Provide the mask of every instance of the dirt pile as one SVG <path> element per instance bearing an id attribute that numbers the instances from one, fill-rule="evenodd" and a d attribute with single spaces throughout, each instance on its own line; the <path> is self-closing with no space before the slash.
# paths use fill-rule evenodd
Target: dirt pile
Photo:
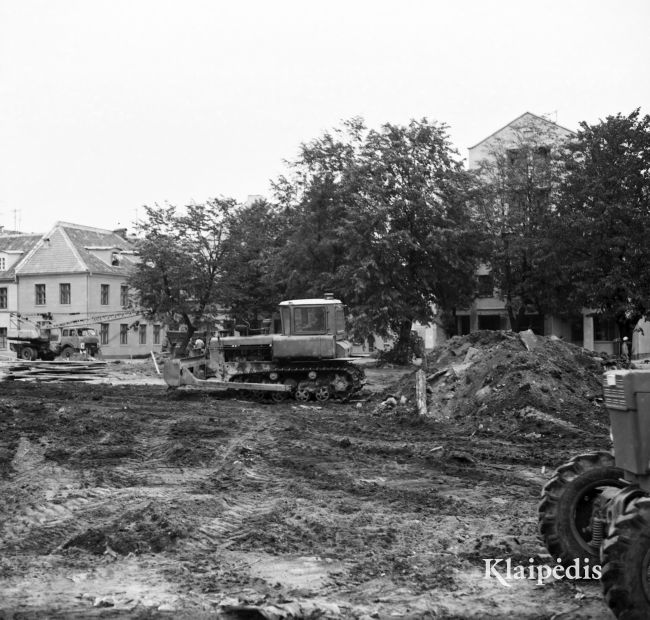
<path id="1" fill-rule="evenodd" d="M 426 361 L 428 411 L 436 419 L 452 419 L 459 424 L 467 424 L 477 431 L 490 431 L 498 433 L 516 433 L 535 437 L 543 435 L 577 436 L 603 429 L 608 425 L 607 414 L 602 402 L 601 376 L 603 369 L 602 361 L 597 355 L 553 337 L 536 336 L 530 332 L 481 331 L 465 336 L 452 338 L 429 354 Z M 392 391 L 398 402 L 405 395 L 411 407 L 414 400 L 414 376 L 408 376 Z"/>

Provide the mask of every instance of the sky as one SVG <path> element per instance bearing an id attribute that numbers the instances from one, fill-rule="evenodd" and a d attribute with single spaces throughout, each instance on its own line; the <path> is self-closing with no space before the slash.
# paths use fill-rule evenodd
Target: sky
<path id="1" fill-rule="evenodd" d="M 362 117 L 370 128 L 424 118 L 445 124 L 460 157 L 467 158 L 467 149 L 526 111 L 545 116 L 572 130 L 582 121 L 592 124 L 612 114 L 649 113 L 650 4 L 649 0 L 516 0 L 312 0 L 0 0 L 0 227 L 45 233 L 58 220 L 102 228 L 131 227 L 144 214 L 143 205 L 186 204 L 224 195 L 242 202 L 250 195 L 272 196 L 270 182 L 288 170 L 284 162 L 296 158 L 300 146 L 353 117 Z"/>

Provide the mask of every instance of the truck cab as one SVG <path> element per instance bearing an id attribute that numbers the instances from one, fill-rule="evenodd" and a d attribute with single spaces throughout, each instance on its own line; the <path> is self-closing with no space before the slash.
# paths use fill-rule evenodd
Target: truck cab
<path id="1" fill-rule="evenodd" d="M 323 298 L 304 299 L 284 301 L 279 304 L 282 329 L 281 334 L 273 337 L 273 358 L 280 359 L 318 358 L 322 359 L 347 358 L 351 356 L 351 344 L 348 340 L 345 321 L 344 304 L 339 300 L 327 296 Z"/>
<path id="2" fill-rule="evenodd" d="M 329 298 L 321 299 L 306 299 L 280 302 L 280 312 L 283 335 L 332 335 L 339 340 L 347 340 L 344 307 L 340 300 Z"/>
<path id="3" fill-rule="evenodd" d="M 51 341 L 57 341 L 55 348 L 57 352 L 63 354 L 64 352 L 79 351 L 86 352 L 92 356 L 96 356 L 99 348 L 99 339 L 95 330 L 89 327 L 70 327 L 57 330 L 53 330 L 50 336 Z M 57 332 L 60 331 L 60 341 Z"/>

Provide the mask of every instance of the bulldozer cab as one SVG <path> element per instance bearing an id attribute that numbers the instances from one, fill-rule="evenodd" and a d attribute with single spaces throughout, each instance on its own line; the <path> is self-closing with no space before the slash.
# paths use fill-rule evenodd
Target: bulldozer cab
<path id="1" fill-rule="evenodd" d="M 337 340 L 346 338 L 345 316 L 344 307 L 340 300 L 324 298 L 322 299 L 309 299 L 286 301 L 280 303 L 280 311 L 283 335 L 296 335 L 300 336 L 315 335 L 333 335 Z"/>

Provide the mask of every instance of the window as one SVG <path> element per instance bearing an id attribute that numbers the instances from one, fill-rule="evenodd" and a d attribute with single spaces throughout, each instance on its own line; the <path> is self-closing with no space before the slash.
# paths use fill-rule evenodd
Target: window
<path id="1" fill-rule="evenodd" d="M 294 308 L 294 328 L 296 334 L 305 333 L 324 333 L 326 328 L 326 316 L 324 307 L 304 307 L 304 308 Z"/>
<path id="2" fill-rule="evenodd" d="M 544 328 L 545 322 L 545 318 L 543 314 L 527 314 L 524 318 L 524 322 L 521 330 L 531 329 L 535 335 L 544 335 L 545 330 Z"/>
<path id="3" fill-rule="evenodd" d="M 154 325 L 153 328 L 153 344 L 158 346 L 161 342 L 161 326 L 159 325 Z"/>
<path id="4" fill-rule="evenodd" d="M 8 289 L 5 287 L 1 287 L 0 290 L 0 308 L 5 310 L 8 306 Z"/>
<path id="5" fill-rule="evenodd" d="M 60 304 L 65 305 L 69 305 L 71 302 L 71 286 L 68 282 L 59 284 L 60 300 Z"/>
<path id="6" fill-rule="evenodd" d="M 35 305 L 46 305 L 46 284 L 35 284 Z"/>
<path id="7" fill-rule="evenodd" d="M 7 349 L 7 328 L 5 327 L 0 327 L 0 349 Z"/>
<path id="8" fill-rule="evenodd" d="M 494 292 L 494 286 L 493 279 L 491 275 L 479 275 L 477 279 L 478 279 L 478 292 L 477 290 L 478 297 L 492 297 Z"/>
<path id="9" fill-rule="evenodd" d="M 508 149 L 506 153 L 507 157 L 508 164 L 512 167 L 517 168 L 524 166 L 527 160 L 527 155 L 525 150 L 513 148 L 514 149 Z"/>
<path id="10" fill-rule="evenodd" d="M 593 317 L 594 341 L 611 341 L 615 339 L 617 331 L 615 321 L 596 314 Z"/>
<path id="11" fill-rule="evenodd" d="M 100 343 L 103 345 L 107 345 L 109 341 L 109 324 L 107 323 L 101 323 L 100 326 Z"/>
<path id="12" fill-rule="evenodd" d="M 120 324 L 120 344 L 124 345 L 128 344 L 128 324 Z"/>
<path id="13" fill-rule="evenodd" d="M 5 257 L 0 257 L 0 271 L 5 271 L 6 269 L 6 261 Z"/>
<path id="14" fill-rule="evenodd" d="M 582 345 L 584 340 L 584 319 L 582 315 L 578 316 L 572 317 L 570 324 L 571 342 L 576 343 Z"/>
<path id="15" fill-rule="evenodd" d="M 541 166 L 546 166 L 550 159 L 550 149 L 545 146 L 539 146 L 534 150 L 533 155 L 533 160 L 534 164 Z"/>
<path id="16" fill-rule="evenodd" d="M 340 306 L 335 306 L 335 327 L 336 333 L 341 333 L 345 332 L 346 327 L 345 320 L 345 316 L 343 308 Z"/>
<path id="17" fill-rule="evenodd" d="M 128 307 L 129 303 L 129 289 L 128 285 L 127 285 L 122 284 L 120 288 L 120 303 L 123 308 L 124 308 Z"/>
<path id="18" fill-rule="evenodd" d="M 501 319 L 500 315 L 478 315 L 478 330 L 501 330 Z"/>
<path id="19" fill-rule="evenodd" d="M 146 328 L 147 328 L 146 324 L 140 324 L 139 327 L 139 343 L 142 344 L 146 344 Z"/>
<path id="20" fill-rule="evenodd" d="M 109 290 L 110 288 L 108 284 L 101 284 L 101 290 L 100 301 L 101 305 L 108 305 L 109 303 Z"/>

